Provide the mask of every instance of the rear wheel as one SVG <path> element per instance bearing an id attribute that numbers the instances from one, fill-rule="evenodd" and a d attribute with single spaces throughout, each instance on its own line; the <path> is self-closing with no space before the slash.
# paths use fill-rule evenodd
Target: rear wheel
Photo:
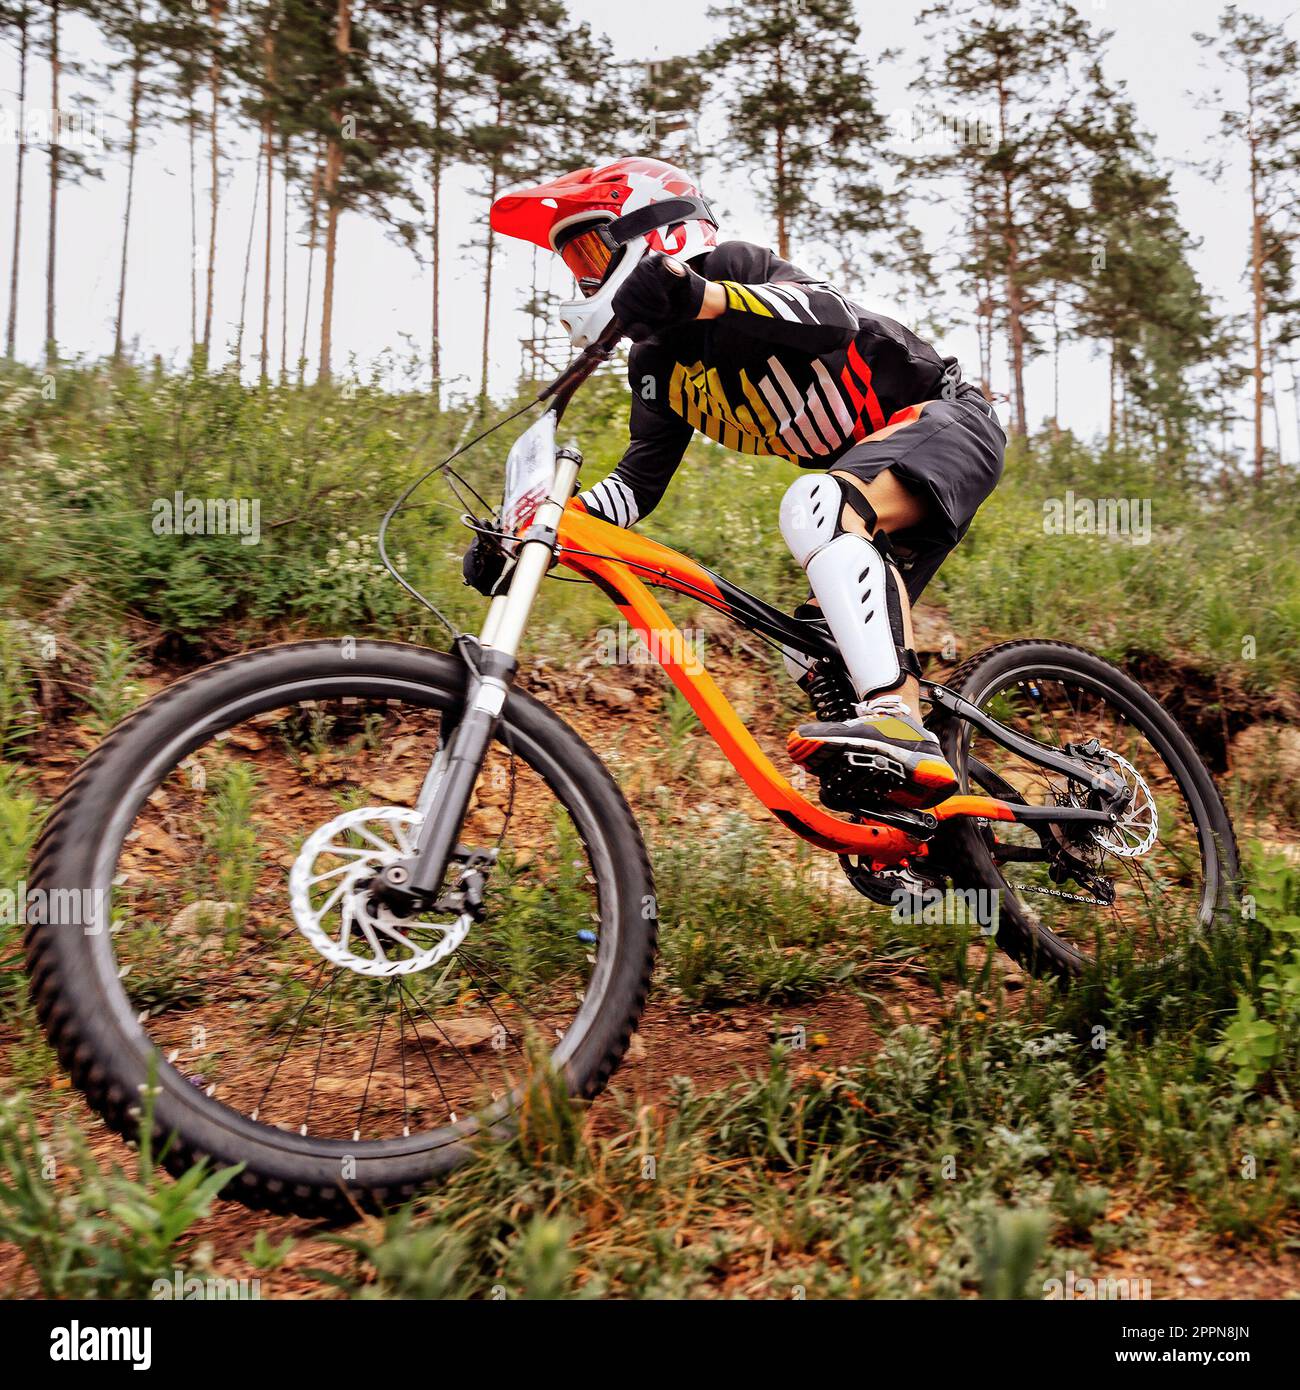
<path id="1" fill-rule="evenodd" d="M 36 851 L 33 881 L 55 903 L 90 906 L 90 921 L 67 909 L 28 932 L 28 963 L 39 1016 L 75 1082 L 115 1129 L 132 1133 L 151 1067 L 157 1072 L 154 1130 L 176 1137 L 167 1161 L 175 1170 L 202 1156 L 245 1167 L 226 1194 L 253 1205 L 329 1215 L 405 1198 L 464 1158 L 478 1131 L 507 1125 L 530 1068 L 548 1057 L 574 1094 L 595 1096 L 619 1064 L 644 1005 L 657 940 L 653 885 L 640 833 L 622 795 L 595 755 L 569 727 L 527 694 L 512 692 L 480 778 L 439 910 L 403 920 L 371 905 L 368 880 L 414 844 L 422 779 L 463 702 L 465 667 L 446 655 L 396 644 L 315 642 L 268 649 L 212 666 L 160 693 L 116 730 L 79 770 L 50 818 Z"/>
<path id="2" fill-rule="evenodd" d="M 1240 869 L 1232 827 L 1212 777 L 1185 734 L 1157 701 L 1121 671 L 1088 651 L 1061 643 L 1030 641 L 996 646 L 970 659 L 953 677 L 950 686 L 1007 727 L 1042 743 L 1078 752 L 1124 782 L 1133 794 L 1119 826 L 1105 829 L 967 821 L 950 825 L 948 848 L 956 882 L 989 892 L 1000 946 L 1036 972 L 1071 976 L 1105 955 L 1151 965 L 1174 954 L 1192 934 L 1206 930 L 1230 907 Z M 965 790 L 1036 805 L 1090 805 L 1091 789 L 1012 752 L 964 720 L 945 719 L 941 733 L 943 747 Z"/>

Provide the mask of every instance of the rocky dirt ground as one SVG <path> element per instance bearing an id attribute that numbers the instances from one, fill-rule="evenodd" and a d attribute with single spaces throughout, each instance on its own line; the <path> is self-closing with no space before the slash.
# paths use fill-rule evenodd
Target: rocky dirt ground
<path id="1" fill-rule="evenodd" d="M 594 1103 L 586 1121 L 598 1131 L 618 1125 L 621 1105 L 658 1105 L 675 1075 L 689 1076 L 698 1090 L 713 1090 L 765 1064 L 773 1037 L 801 1025 L 810 1050 L 807 1065 L 833 1067 L 877 1048 L 879 1019 L 853 988 L 836 988 L 811 1002 L 784 1009 L 763 1005 L 694 1011 L 670 995 L 652 996 L 639 1034 L 610 1094 Z M 597 650 L 563 664 L 537 662 L 524 675 L 529 688 L 556 707 L 611 763 L 635 808 L 650 807 L 665 784 L 691 812 L 740 810 L 758 820 L 767 818 L 702 733 L 690 735 L 689 775 L 683 773 L 681 751 L 663 708 L 665 682 L 650 665 L 606 666 Z M 1142 1238 L 1095 1262 L 1099 1273 L 1152 1278 L 1158 1296 L 1196 1298 L 1276 1298 L 1300 1293 L 1300 1257 L 1217 1243 L 1198 1229 L 1191 1213 L 1135 1189 L 1117 1197 L 1108 1218 L 1118 1221 L 1131 1209 L 1143 1210 Z M 305 1271 L 314 1268 L 344 1270 L 352 1258 L 306 1221 L 268 1216 L 222 1202 L 198 1229 L 227 1277 L 256 1277 L 244 1256 L 260 1231 L 274 1244 L 291 1237 L 295 1246 L 283 1265 L 263 1281 L 264 1292 L 279 1297 L 330 1297 L 332 1291 Z M 782 748 L 789 710 L 787 695 L 743 643 L 735 646 L 706 612 L 686 620 L 709 631 L 707 663 L 770 754 L 785 766 Z M 86 1108 L 48 1055 L 34 1061 L 28 1044 L 19 1070 L 14 1060 L 20 1037 L 0 1037 L 0 1088 L 32 1088 L 49 1127 L 55 1114 L 73 1118 L 101 1161 L 132 1162 L 125 1145 Z M 946 1006 L 918 965 L 907 963 L 872 973 L 871 989 L 889 1021 L 933 1021 Z M 41 792 L 53 797 L 90 739 L 85 731 L 69 726 L 45 749 L 39 770 Z M 1254 758 L 1266 747 L 1277 756 L 1278 728 L 1224 727 L 1206 738 L 1211 756 L 1228 748 L 1234 761 Z M 919 610 L 918 645 L 932 656 L 931 673 L 943 674 L 939 653 L 954 654 L 942 611 Z M 34 1289 L 17 1251 L 0 1247 L 0 1287 L 22 1295 Z M 1261 815 L 1252 828 L 1262 839 L 1294 855 L 1296 843 Z M 1012 1007 L 1025 982 L 1017 968 L 1007 961 L 996 976 Z M 1300 739 L 1286 729 L 1282 757 L 1294 758 L 1300 779 Z M 145 685 L 157 688 L 167 679 L 161 671 Z"/>

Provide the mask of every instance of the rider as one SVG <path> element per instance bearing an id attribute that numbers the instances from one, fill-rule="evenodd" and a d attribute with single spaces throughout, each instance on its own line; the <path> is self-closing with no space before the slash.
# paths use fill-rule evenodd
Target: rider
<path id="1" fill-rule="evenodd" d="M 823 778 L 850 762 L 879 796 L 900 806 L 931 806 L 955 790 L 956 776 L 922 719 L 909 607 L 962 537 L 1001 475 L 1005 435 L 978 388 L 962 381 L 959 366 L 895 321 L 859 307 L 829 284 L 752 243 L 718 240 L 716 218 L 689 178 L 671 165 L 650 158 L 625 158 L 497 198 L 491 209 L 492 228 L 556 252 L 577 280 L 582 298 L 559 309 L 574 346 L 587 347 L 616 317 L 632 340 L 630 444 L 614 471 L 578 498 L 585 510 L 622 527 L 632 526 L 660 501 L 695 431 L 737 452 L 780 457 L 816 471 L 793 482 L 780 504 L 780 530 L 809 579 L 813 598 L 797 615 L 827 622 L 859 697 L 855 718 L 803 724 L 789 739 L 790 756 Z"/>

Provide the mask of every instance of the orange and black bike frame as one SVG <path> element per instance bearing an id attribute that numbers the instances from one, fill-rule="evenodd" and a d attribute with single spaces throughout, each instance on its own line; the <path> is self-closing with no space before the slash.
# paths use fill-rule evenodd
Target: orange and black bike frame
<path id="1" fill-rule="evenodd" d="M 751 791 L 781 823 L 808 842 L 841 855 L 859 857 L 876 870 L 925 857 L 929 832 L 944 822 L 959 818 L 1029 822 L 1080 820 L 1105 824 L 1115 819 L 1111 814 L 1082 807 L 1029 806 L 1011 787 L 981 765 L 979 780 L 1003 793 L 999 796 L 957 794 L 922 815 L 842 820 L 803 797 L 763 751 L 688 642 L 651 591 L 652 586 L 668 589 L 700 601 L 749 629 L 817 660 L 839 661 L 837 650 L 819 627 L 787 615 L 668 546 L 595 517 L 575 500 L 564 511 L 558 531 L 558 562 L 594 583 L 610 598 L 684 697 Z M 1087 784 L 1096 777 L 1096 769 L 1007 729 L 982 710 L 943 686 L 924 682 L 934 705 L 985 730 L 997 741 L 1047 767 Z"/>

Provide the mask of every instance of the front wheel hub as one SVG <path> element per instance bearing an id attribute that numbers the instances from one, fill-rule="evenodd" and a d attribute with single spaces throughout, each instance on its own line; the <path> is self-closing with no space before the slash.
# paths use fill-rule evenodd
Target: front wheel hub
<path id="1" fill-rule="evenodd" d="M 422 972 L 447 958 L 465 940 L 474 919 L 469 911 L 441 914 L 446 920 L 394 909 L 391 899 L 377 891 L 386 871 L 413 856 L 422 818 L 416 810 L 398 807 L 367 807 L 343 813 L 315 830 L 305 842 L 290 871 L 290 901 L 295 924 L 319 954 L 331 963 L 363 975 L 385 978 Z"/>

